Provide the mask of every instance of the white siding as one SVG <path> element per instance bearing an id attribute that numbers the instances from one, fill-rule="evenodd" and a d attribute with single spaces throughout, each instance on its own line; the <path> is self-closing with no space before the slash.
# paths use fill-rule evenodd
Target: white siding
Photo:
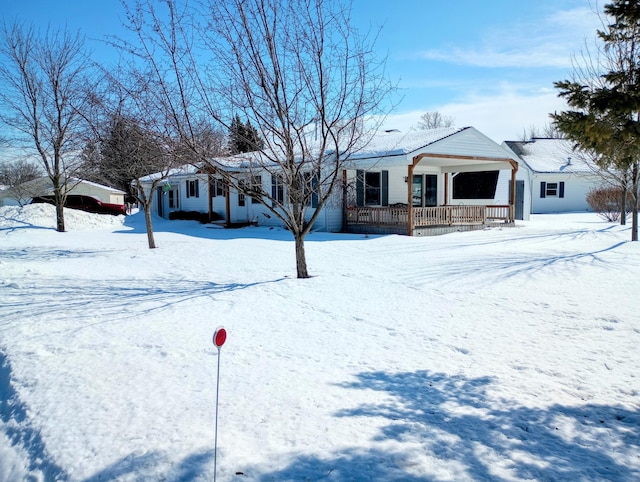
<path id="1" fill-rule="evenodd" d="M 498 158 L 511 158 L 511 153 L 501 146 L 474 128 L 467 128 L 456 134 L 436 142 L 425 149 L 425 152 L 454 155 L 469 156 L 476 156 Z"/>
<path id="2" fill-rule="evenodd" d="M 534 214 L 585 211 L 590 211 L 591 209 L 586 200 L 587 193 L 592 189 L 600 185 L 602 181 L 598 177 L 589 175 L 545 173 L 534 173 L 532 177 L 530 186 L 532 198 L 531 202 L 533 215 Z M 541 197 L 541 182 L 550 183 L 557 183 L 564 182 L 564 197 L 552 196 Z"/>

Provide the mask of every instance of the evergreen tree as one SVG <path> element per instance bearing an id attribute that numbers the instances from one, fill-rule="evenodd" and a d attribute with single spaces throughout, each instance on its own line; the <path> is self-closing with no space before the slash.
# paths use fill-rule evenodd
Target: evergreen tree
<path id="1" fill-rule="evenodd" d="M 640 146 L 640 3 L 626 0 L 615 0 L 605 6 L 604 11 L 610 23 L 596 35 L 602 43 L 601 55 L 595 62 L 591 59 L 591 65 L 595 64 L 600 71 L 590 78 L 567 80 L 555 83 L 561 97 L 565 98 L 571 110 L 551 115 L 558 128 L 583 149 L 597 153 L 602 168 L 613 168 L 629 176 L 632 205 L 632 241 L 638 241 L 638 201 Z"/>
<path id="2" fill-rule="evenodd" d="M 230 126 L 229 143 L 229 149 L 232 154 L 251 152 L 261 150 L 264 146 L 264 142 L 261 138 L 256 128 L 248 121 L 244 124 L 237 113 Z"/>

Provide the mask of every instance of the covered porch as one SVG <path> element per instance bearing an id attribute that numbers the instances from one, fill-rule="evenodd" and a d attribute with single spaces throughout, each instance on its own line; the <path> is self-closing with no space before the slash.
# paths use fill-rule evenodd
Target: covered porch
<path id="1" fill-rule="evenodd" d="M 516 161 L 510 158 L 444 154 L 422 153 L 413 157 L 412 163 L 407 166 L 404 178 L 406 185 L 406 202 L 399 202 L 384 206 L 345 206 L 345 230 L 350 233 L 425 235 L 444 234 L 450 232 L 482 229 L 487 226 L 513 225 L 515 217 L 515 187 L 518 165 Z M 490 199 L 455 199 L 452 193 L 452 177 L 458 173 L 500 171 L 510 170 L 508 204 L 492 204 Z M 424 172 L 437 173 L 437 184 L 444 192 L 431 197 L 434 205 L 429 205 L 429 196 L 424 194 L 422 183 L 427 177 L 422 177 Z"/>
<path id="2" fill-rule="evenodd" d="M 396 205 L 388 207 L 349 207 L 347 214 L 348 232 L 356 233 L 383 234 L 401 234 L 418 235 L 441 234 L 454 231 L 477 229 L 487 226 L 514 223 L 513 206 L 507 205 L 453 205 L 434 207 L 409 207 L 405 205 Z"/>

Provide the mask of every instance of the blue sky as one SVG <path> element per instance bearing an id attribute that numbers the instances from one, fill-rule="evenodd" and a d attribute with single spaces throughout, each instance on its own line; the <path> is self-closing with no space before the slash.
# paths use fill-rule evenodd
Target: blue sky
<path id="1" fill-rule="evenodd" d="M 594 11 L 598 0 L 353 0 L 353 20 L 360 29 L 381 28 L 376 46 L 381 55 L 387 55 L 387 74 L 399 83 L 401 100 L 384 127 L 405 130 L 416 124 L 423 112 L 436 110 L 455 119 L 455 125 L 459 127 L 471 125 L 498 142 L 520 138 L 524 129 L 548 123 L 548 113 L 564 108 L 552 83 L 571 76 L 571 57 L 584 49 L 585 40 L 591 42 L 600 23 Z M 82 29 L 97 60 L 105 52 L 100 40 L 109 34 L 119 34 L 121 9 L 119 0 L 0 0 L 0 9 L 5 20 L 22 19 L 40 26 L 65 24 L 71 29 Z"/>

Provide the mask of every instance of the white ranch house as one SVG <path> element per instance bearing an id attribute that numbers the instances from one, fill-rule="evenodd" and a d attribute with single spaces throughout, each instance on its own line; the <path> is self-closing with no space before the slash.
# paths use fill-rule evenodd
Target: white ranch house
<path id="1" fill-rule="evenodd" d="M 343 166 L 340 184 L 316 221 L 313 229 L 332 232 L 393 233 L 414 235 L 435 234 L 457 230 L 477 229 L 493 223 L 507 224 L 514 223 L 515 183 L 518 164 L 509 151 L 472 127 L 400 132 L 382 132 L 374 136 L 365 148 L 351 154 Z M 248 223 L 270 226 L 281 225 L 281 221 L 260 202 L 225 185 L 221 171 L 232 171 L 236 177 L 244 175 L 259 183 L 264 191 L 280 196 L 287 196 L 269 169 L 259 167 L 259 153 L 212 160 L 213 169 L 202 169 L 187 165 L 170 172 L 156 192 L 152 210 L 155 214 L 166 218 L 174 211 L 196 211 L 210 214 L 210 218 L 222 219 L 225 224 Z M 159 173 L 141 180 L 148 190 Z M 308 218 L 315 207 L 312 202 L 307 211 Z"/>
<path id="2" fill-rule="evenodd" d="M 582 152 L 574 150 L 572 142 L 565 139 L 543 138 L 533 138 L 528 141 L 506 141 L 503 145 L 511 151 L 520 164 L 520 169 L 517 176 L 519 187 L 524 189 L 525 211 L 534 214 L 591 211 L 586 199 L 588 192 L 605 184 L 606 180 L 603 173 L 596 171 Z"/>

